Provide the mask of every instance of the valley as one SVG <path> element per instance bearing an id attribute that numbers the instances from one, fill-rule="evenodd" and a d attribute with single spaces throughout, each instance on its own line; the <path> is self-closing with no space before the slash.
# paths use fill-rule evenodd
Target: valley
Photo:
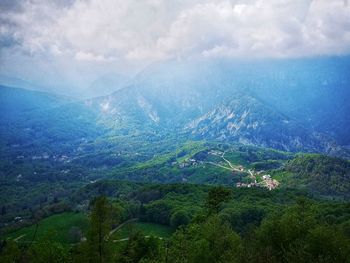
<path id="1" fill-rule="evenodd" d="M 310 241 L 320 228 L 326 228 L 322 233 L 335 233 L 340 236 L 326 237 L 339 246 L 348 243 L 349 233 L 350 168 L 348 142 L 347 102 L 341 98 L 348 96 L 347 85 L 349 76 L 347 70 L 336 72 L 319 91 L 311 94 L 307 92 L 323 83 L 324 74 L 317 74 L 311 82 L 305 72 L 314 73 L 311 61 L 292 61 L 286 65 L 280 61 L 273 61 L 268 64 L 280 77 L 271 74 L 264 65 L 255 65 L 254 72 L 250 64 L 208 64 L 195 69 L 189 62 L 166 62 L 166 73 L 163 64 L 150 66 L 112 93 L 100 97 L 78 100 L 54 94 L 4 86 L 0 86 L 0 109 L 3 114 L 0 119 L 0 235 L 3 242 L 44 255 L 41 245 L 45 244 L 53 251 L 82 262 L 86 262 L 88 247 L 96 245 L 94 222 L 105 214 L 104 244 L 115 254 L 109 256 L 115 259 L 129 253 L 128 246 L 155 247 L 157 260 L 185 250 L 176 246 L 191 240 L 199 247 L 203 239 L 220 241 L 216 234 L 230 233 L 229 240 L 236 240 L 245 249 L 239 252 L 242 257 L 260 257 L 267 247 L 260 245 L 269 242 L 269 247 L 275 246 L 276 241 L 266 240 L 270 233 L 278 232 L 276 239 L 289 244 L 281 237 L 293 234 L 283 232 L 291 226 L 299 225 L 299 219 L 305 224 L 295 242 L 315 242 Z M 306 87 L 305 96 L 300 100 L 294 80 Z M 331 68 L 327 61 L 312 60 L 320 64 L 323 73 Z M 336 108 L 327 101 L 332 92 Z M 333 63 L 348 63 L 348 58 L 341 58 Z M 290 65 L 298 66 L 300 71 L 289 71 Z M 307 117 L 299 115 L 298 108 L 303 108 Z M 270 98 L 269 92 L 273 92 L 279 99 Z M 333 116 L 325 115 L 323 110 L 331 111 Z M 250 234 L 258 241 L 250 242 Z"/>
<path id="2" fill-rule="evenodd" d="M 350 0 L 142 0 L 0 0 L 0 263 L 350 263 Z"/>

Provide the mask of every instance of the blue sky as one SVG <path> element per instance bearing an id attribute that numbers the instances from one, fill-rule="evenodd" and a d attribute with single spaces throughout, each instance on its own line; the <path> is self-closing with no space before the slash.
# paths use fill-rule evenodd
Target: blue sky
<path id="1" fill-rule="evenodd" d="M 100 75 L 110 72 L 117 72 L 131 75 L 152 62 L 170 59 L 223 58 L 286 58 L 341 55 L 350 54 L 350 7 L 347 0 L 225 0 L 142 0 L 60 0 L 49 1 L 43 0 L 1 0 L 0 5 L 1 16 L 0 21 L 0 74 L 20 78 L 43 85 L 82 89 Z"/>

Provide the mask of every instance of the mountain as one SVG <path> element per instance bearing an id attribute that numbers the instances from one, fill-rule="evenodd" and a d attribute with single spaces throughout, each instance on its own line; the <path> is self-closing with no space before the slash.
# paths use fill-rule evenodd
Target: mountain
<path id="1" fill-rule="evenodd" d="M 202 139 L 229 141 L 233 141 L 245 144 L 256 145 L 294 152 L 302 150 L 306 151 L 323 152 L 331 153 L 340 150 L 335 143 L 319 134 L 312 132 L 293 119 L 290 118 L 271 107 L 265 105 L 260 101 L 255 98 L 245 94 L 240 94 L 227 100 L 229 101 L 222 104 L 189 123 L 185 128 L 188 131 L 197 138 Z"/>
<path id="2" fill-rule="evenodd" d="M 23 80 L 18 78 L 6 76 L 7 75 L 0 74 L 0 86 L 14 87 L 21 88 L 21 87 L 24 88 L 31 90 L 41 90 L 44 88 L 27 81 Z"/>
<path id="3" fill-rule="evenodd" d="M 202 139 L 212 139 L 233 142 L 238 142 L 291 151 L 320 152 L 339 155 L 346 154 L 341 147 L 349 144 L 349 137 L 346 132 L 350 127 L 349 118 L 345 118 L 350 111 L 350 107 L 345 98 L 349 98 L 350 70 L 350 58 L 331 58 L 288 60 L 254 61 L 199 61 L 195 62 L 181 61 L 169 61 L 151 65 L 129 82 L 128 86 L 110 95 L 87 101 L 105 123 L 117 130 L 122 129 L 132 133 L 148 130 L 159 133 L 169 131 Z"/>
<path id="4" fill-rule="evenodd" d="M 179 182 L 179 190 L 195 183 L 227 185 L 239 192 L 261 192 L 262 196 L 268 196 L 275 193 L 265 190 L 279 188 L 273 192 L 288 191 L 299 191 L 321 196 L 349 199 L 349 162 L 343 159 L 326 156 L 302 158 L 297 154 L 280 150 L 326 153 L 332 155 L 349 156 L 332 135 L 310 126 L 302 118 L 298 118 L 245 86 L 229 80 L 234 75 L 222 70 L 228 65 L 216 64 L 202 64 L 196 67 L 188 63 L 168 62 L 152 66 L 136 76 L 129 86 L 106 96 L 79 101 L 67 97 L 41 92 L 0 86 L 0 176 L 2 212 L 5 216 L 0 217 L 0 228 L 20 224 L 13 218 L 20 216 L 27 222 L 33 218 L 33 213 L 39 212 L 43 215 L 50 215 L 66 209 L 87 209 L 90 195 L 109 193 L 119 194 L 119 190 L 113 185 L 101 184 L 101 188 L 95 190 L 88 187 L 103 179 L 115 179 L 134 182 L 163 184 Z M 120 195 L 129 197 L 138 185 L 130 185 L 117 181 L 117 185 L 125 189 Z M 145 195 L 145 200 L 157 195 L 156 191 Z M 88 195 L 77 191 L 87 185 Z M 67 205 L 63 202 L 72 197 L 76 200 Z M 82 204 L 77 204 L 78 197 L 83 197 Z"/>
<path id="5" fill-rule="evenodd" d="M 0 139 L 1 153 L 5 158 L 11 158 L 11 153 L 21 155 L 25 152 L 30 153 L 34 155 L 39 152 L 51 152 L 72 151 L 74 147 L 81 139 L 95 138 L 104 130 L 96 122 L 96 116 L 83 104 L 65 96 L 55 95 L 43 92 L 0 86 L 0 110 L 2 114 L 0 121 Z"/>
<path id="6" fill-rule="evenodd" d="M 350 128 L 350 119 L 347 117 L 350 111 L 350 105 L 346 102 L 350 95 L 350 57 L 333 57 L 329 58 L 321 58 L 286 60 L 263 62 L 259 65 L 247 65 L 243 71 L 248 71 L 248 67 L 252 73 L 245 77 L 252 82 L 246 85 L 256 96 L 266 103 L 271 105 L 288 116 L 297 120 L 305 126 L 311 129 L 328 135 L 333 138 L 341 145 L 349 145 L 350 139 L 347 132 Z"/>
<path id="7" fill-rule="evenodd" d="M 43 110 L 53 108 L 51 107 L 56 107 L 61 104 L 67 103 L 67 98 L 60 96 L 44 92 L 28 90 L 26 89 L 16 88 L 5 86 L 0 86 L 0 106 L 2 111 L 8 113 L 14 114 L 18 114 L 24 111 L 36 110 L 39 109 Z"/>
<path id="8" fill-rule="evenodd" d="M 350 153 L 344 148 L 350 143 L 348 133 L 350 126 L 348 115 L 350 108 L 346 98 L 350 97 L 350 57 L 342 58 L 327 58 L 259 61 L 226 61 L 222 60 L 212 61 L 203 60 L 197 61 L 167 61 L 151 65 L 127 82 L 126 86 L 109 95 L 93 98 L 78 102 L 66 97 L 3 87 L 1 92 L 2 112 L 6 113 L 1 121 L 16 124 L 16 130 L 35 129 L 44 130 L 45 138 L 63 138 L 76 139 L 86 137 L 96 138 L 100 135 L 109 136 L 122 136 L 154 134 L 161 136 L 181 136 L 188 139 L 211 140 L 268 147 L 286 151 L 316 152 L 348 157 Z M 124 78 L 118 75 L 113 76 L 108 74 L 95 83 L 97 87 L 101 86 L 110 87 L 122 83 Z M 3 133 L 10 134 L 9 126 L 3 129 Z"/>

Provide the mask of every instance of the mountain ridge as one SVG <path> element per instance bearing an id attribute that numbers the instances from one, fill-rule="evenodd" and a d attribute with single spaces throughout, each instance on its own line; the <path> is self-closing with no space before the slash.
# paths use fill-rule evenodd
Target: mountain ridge
<path id="1" fill-rule="evenodd" d="M 236 110 L 246 107 L 244 99 L 240 102 L 235 99 L 240 96 L 244 97 L 249 96 L 259 105 L 255 111 L 250 108 L 250 115 L 253 110 L 257 122 L 259 115 L 257 111 L 267 112 L 262 123 L 271 117 L 279 118 L 279 123 L 275 128 L 282 133 L 287 131 L 287 135 L 305 133 L 300 136 L 290 136 L 290 145 L 286 142 L 269 142 L 269 138 L 262 140 L 249 140 L 233 136 L 221 136 L 221 139 L 233 140 L 256 144 L 265 147 L 274 147 L 278 149 L 297 151 L 313 151 L 334 154 L 346 152 L 339 146 L 349 138 L 344 131 L 350 124 L 342 117 L 346 112 L 350 112 L 343 99 L 348 93 L 347 88 L 348 79 L 345 69 L 339 73 L 330 70 L 331 75 L 324 78 L 328 79 L 327 85 L 322 85 L 322 75 L 318 74 L 316 80 L 309 81 L 309 75 L 317 71 L 326 72 L 335 63 L 350 64 L 348 59 L 338 60 L 316 59 L 317 64 L 313 65 L 311 60 L 304 63 L 298 60 L 291 61 L 293 70 L 288 72 L 289 64 L 284 61 L 273 61 L 266 65 L 262 62 L 255 67 L 248 63 L 243 64 L 240 69 L 238 64 L 228 65 L 224 63 L 205 64 L 196 66 L 192 63 L 183 62 L 171 62 L 159 63 L 146 69 L 135 77 L 128 86 L 107 96 L 98 98 L 100 106 L 95 104 L 95 109 L 105 120 L 113 122 L 117 117 L 120 121 L 113 127 L 124 126 L 129 122 L 139 123 L 138 130 L 150 128 L 155 131 L 172 130 L 181 133 L 185 133 L 189 131 L 188 127 L 200 118 L 211 115 L 216 108 L 229 103 L 230 98 L 236 102 Z M 326 127 L 332 121 L 332 117 L 323 113 L 333 106 L 334 101 L 340 105 L 332 110 L 334 121 L 331 127 L 339 125 L 339 119 L 342 120 L 336 133 L 321 127 Z M 226 132 L 222 129 L 216 135 L 217 126 L 225 126 L 224 119 L 222 123 L 216 123 L 208 134 L 213 134 L 210 138 L 220 139 L 220 134 L 230 133 L 226 123 Z M 292 111 L 309 104 L 305 111 L 305 117 Z M 193 129 L 190 134 L 203 138 Z M 269 99 L 274 96 L 280 97 L 280 101 Z M 250 137 L 260 137 L 259 131 Z M 336 98 L 331 98 L 330 94 L 337 94 Z M 325 110 L 321 108 L 320 103 L 324 103 Z M 327 117 L 322 124 L 322 115 Z M 301 92 L 304 86 L 305 97 Z M 285 109 L 280 105 L 284 105 L 285 100 Z M 291 130 L 292 123 L 295 127 Z M 298 101 L 302 102 L 298 107 Z M 270 130 L 273 134 L 272 125 Z"/>
<path id="2" fill-rule="evenodd" d="M 95 126 L 108 136 L 113 135 L 171 134 L 185 136 L 194 139 L 207 139 L 241 143 L 292 151 L 317 152 L 348 157 L 349 153 L 343 146 L 348 144 L 347 130 L 350 126 L 349 119 L 345 117 L 350 110 L 345 98 L 349 95 L 350 71 L 345 67 L 350 64 L 349 57 L 341 59 L 332 58 L 286 61 L 282 60 L 237 63 L 219 62 L 197 64 L 193 62 L 179 61 L 169 61 L 152 65 L 128 81 L 128 85 L 111 94 L 80 101 L 65 101 L 72 103 L 55 111 L 57 118 L 65 112 L 67 119 L 77 120 L 81 115 L 91 127 Z M 6 102 L 15 105 L 16 101 L 11 99 Z M 337 64 L 341 70 L 333 70 Z"/>

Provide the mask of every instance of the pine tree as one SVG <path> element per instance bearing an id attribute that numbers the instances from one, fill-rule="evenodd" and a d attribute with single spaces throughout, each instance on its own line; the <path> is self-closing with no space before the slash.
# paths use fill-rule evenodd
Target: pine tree
<path id="1" fill-rule="evenodd" d="M 106 197 L 101 196 L 96 198 L 93 202 L 93 206 L 91 211 L 90 220 L 90 229 L 88 237 L 89 257 L 89 262 L 96 262 L 96 258 L 98 263 L 108 262 L 109 256 L 107 237 L 111 228 L 111 208 L 107 201 Z"/>

